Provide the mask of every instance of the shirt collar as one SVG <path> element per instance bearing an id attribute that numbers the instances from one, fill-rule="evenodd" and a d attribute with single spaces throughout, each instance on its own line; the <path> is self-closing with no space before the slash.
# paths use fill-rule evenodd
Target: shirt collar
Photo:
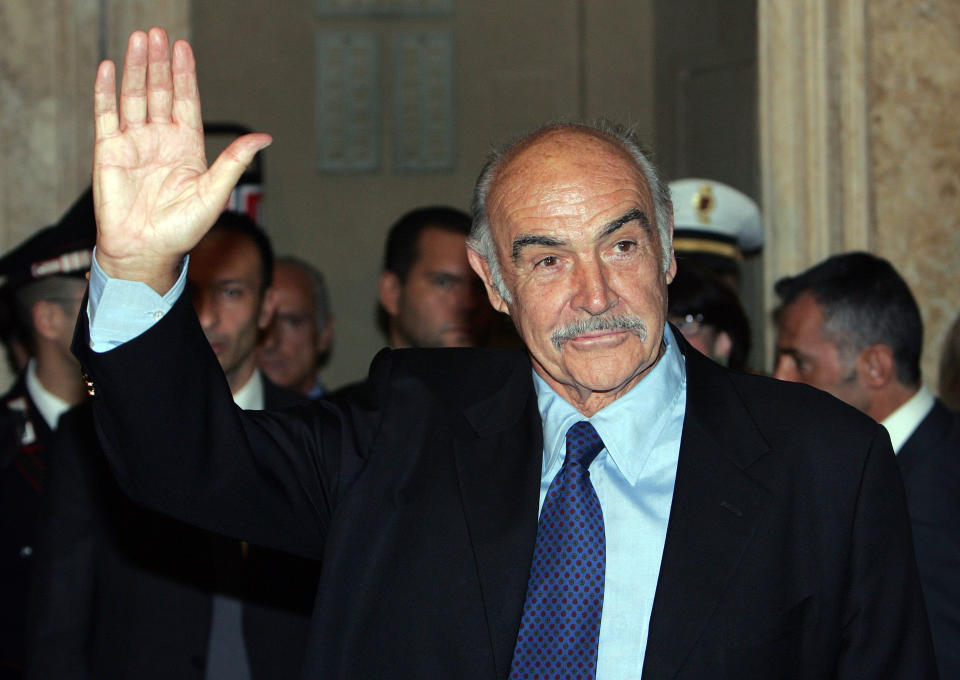
<path id="1" fill-rule="evenodd" d="M 310 399 L 318 399 L 326 394 L 326 388 L 318 376 L 313 386 L 307 394 L 306 396 Z"/>
<path id="2" fill-rule="evenodd" d="M 255 369 L 247 383 L 236 392 L 233 395 L 236 405 L 245 410 L 261 410 L 265 409 L 263 379 L 259 369 Z"/>
<path id="3" fill-rule="evenodd" d="M 27 389 L 37 409 L 50 429 L 55 431 L 60 416 L 70 408 L 70 404 L 47 390 L 42 384 L 36 374 L 36 358 L 31 358 L 28 363 L 26 373 L 26 381 Z"/>
<path id="4" fill-rule="evenodd" d="M 614 463 L 628 482 L 634 484 L 640 476 L 658 437 L 668 421 L 674 403 L 684 395 L 686 378 L 684 359 L 677 346 L 669 326 L 665 326 L 663 337 L 665 351 L 653 368 L 628 392 L 587 419 L 551 387 L 534 370 L 534 382 L 543 426 L 544 442 L 543 473 L 560 466 L 565 455 L 565 435 L 570 426 L 582 420 L 588 420 L 594 425 Z"/>
<path id="5" fill-rule="evenodd" d="M 882 421 L 882 425 L 887 429 L 894 450 L 897 454 L 929 412 L 933 408 L 935 399 L 930 389 L 923 385 L 913 396 Z"/>

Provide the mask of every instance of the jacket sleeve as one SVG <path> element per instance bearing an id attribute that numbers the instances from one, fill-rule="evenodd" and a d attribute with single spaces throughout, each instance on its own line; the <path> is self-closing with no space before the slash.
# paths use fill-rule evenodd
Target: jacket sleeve
<path id="1" fill-rule="evenodd" d="M 927 617 L 917 569 L 903 486 L 886 431 L 879 427 L 864 461 L 853 519 L 846 593 L 842 607 L 842 642 L 836 677 L 845 679 L 874 678 L 934 679 L 938 677 Z"/>
<path id="2" fill-rule="evenodd" d="M 334 507 L 347 482 L 361 467 L 369 439 L 375 433 L 378 417 L 374 408 L 353 409 L 321 403 L 283 411 L 244 411 L 236 407 L 219 365 L 202 332 L 187 296 L 182 294 L 166 316 L 141 335 L 107 352 L 97 353 L 90 350 L 86 314 L 81 313 L 72 346 L 94 391 L 93 408 L 97 433 L 116 479 L 127 494 L 139 503 L 205 529 L 319 560 Z"/>

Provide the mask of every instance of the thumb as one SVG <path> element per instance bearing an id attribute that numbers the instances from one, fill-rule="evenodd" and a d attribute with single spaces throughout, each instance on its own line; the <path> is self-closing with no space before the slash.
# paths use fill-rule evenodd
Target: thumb
<path id="1" fill-rule="evenodd" d="M 273 141 L 270 135 L 263 133 L 255 133 L 242 136 L 233 141 L 218 157 L 210 167 L 207 173 L 210 187 L 219 200 L 221 194 L 224 203 L 245 169 L 252 161 L 257 152 L 269 146 Z"/>

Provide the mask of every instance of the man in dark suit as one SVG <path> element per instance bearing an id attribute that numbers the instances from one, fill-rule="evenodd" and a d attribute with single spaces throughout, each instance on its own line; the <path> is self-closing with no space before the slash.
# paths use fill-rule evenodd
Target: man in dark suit
<path id="1" fill-rule="evenodd" d="M 38 516 L 50 466 L 50 444 L 62 413 L 87 398 L 76 360 L 70 352 L 70 341 L 86 283 L 96 231 L 92 195 L 88 189 L 55 225 L 42 230 L 0 258 L 1 297 L 14 305 L 12 312 L 28 338 L 31 357 L 9 392 L 0 399 L 0 604 L 0 680 L 23 678 L 28 585 L 34 568 Z"/>
<path id="2" fill-rule="evenodd" d="M 919 309 L 909 287 L 889 262 L 867 253 L 857 252 L 834 256 L 797 275 L 779 280 L 775 288 L 782 301 L 776 316 L 778 328 L 776 378 L 802 382 L 824 390 L 854 406 L 882 424 L 889 433 L 905 485 L 917 557 L 941 678 L 960 677 L 960 462 L 960 416 L 948 410 L 921 381 L 920 361 L 924 332 Z"/>
<path id="3" fill-rule="evenodd" d="M 53 464 L 37 556 L 27 675 L 31 680 L 190 678 L 199 680 L 280 679 L 293 678 L 302 666 L 310 612 L 320 567 L 313 561 L 240 542 L 177 521 L 134 504 L 123 493 L 111 475 L 97 441 L 89 403 L 66 414 L 51 453 Z M 190 283 L 192 301 L 208 341 L 213 345 L 235 402 L 245 409 L 284 408 L 308 402 L 295 393 L 275 387 L 256 370 L 254 353 L 257 331 L 269 313 L 272 254 L 266 235 L 250 218 L 238 213 L 224 213 L 191 254 Z"/>
<path id="4" fill-rule="evenodd" d="M 262 334 L 258 347 L 258 367 L 275 384 L 295 391 L 316 400 L 328 393 L 319 376 L 319 371 L 329 354 L 334 339 L 334 324 L 327 287 L 323 275 L 311 264 L 292 255 L 275 259 L 273 284 L 274 309 L 269 327 Z"/>
<path id="5" fill-rule="evenodd" d="M 183 297 L 182 256 L 200 239 L 238 174 L 270 137 L 255 134 L 238 139 L 205 172 L 192 53 L 184 41 L 174 44 L 172 62 L 163 30 L 130 36 L 119 111 L 112 63 L 101 64 L 96 87 L 99 240 L 93 276 L 106 286 L 91 300 L 74 346 L 90 375 L 99 434 L 118 481 L 138 500 L 190 522 L 323 560 L 305 673 L 308 678 L 530 677 L 543 664 L 549 677 L 608 678 L 932 678 L 936 672 L 900 482 L 886 435 L 876 423 L 815 390 L 727 372 L 692 350 L 665 325 L 667 284 L 674 276 L 669 193 L 631 136 L 616 129 L 569 125 L 543 127 L 492 159 L 478 179 L 469 255 L 494 307 L 510 314 L 527 346 L 527 353 L 460 349 L 383 351 L 374 362 L 365 400 L 283 413 L 245 413 L 235 408 Z M 108 300 L 124 281 L 146 282 L 163 317 L 155 322 Z M 182 390 L 183 375 L 196 377 L 191 389 Z M 830 422 L 829 431 L 804 424 Z"/>
<path id="6" fill-rule="evenodd" d="M 408 211 L 390 227 L 385 247 L 383 268 L 378 281 L 379 322 L 391 348 L 467 347 L 483 345 L 489 335 L 491 315 L 480 283 L 467 261 L 465 244 L 471 225 L 470 216 L 458 209 L 445 206 L 425 206 Z"/>

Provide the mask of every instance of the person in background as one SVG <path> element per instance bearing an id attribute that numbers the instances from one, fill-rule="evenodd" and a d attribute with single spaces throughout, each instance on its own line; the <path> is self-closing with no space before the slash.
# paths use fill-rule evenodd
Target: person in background
<path id="1" fill-rule="evenodd" d="M 745 370 L 751 342 L 749 322 L 736 294 L 724 283 L 705 271 L 689 264 L 678 272 L 668 289 L 668 319 L 694 348 L 721 364 L 735 370 Z"/>
<path id="2" fill-rule="evenodd" d="M 270 324 L 262 335 L 258 348 L 258 366 L 274 384 L 291 389 L 314 400 L 327 393 L 317 373 L 330 350 L 333 342 L 333 323 L 328 292 L 323 276 L 314 266 L 296 257 L 277 257 L 274 265 L 273 290 L 274 308 Z"/>
<path id="3" fill-rule="evenodd" d="M 904 480 L 916 552 L 941 678 L 960 678 L 960 475 L 960 415 L 950 412 L 922 382 L 920 370 L 923 329 L 919 308 L 905 281 L 888 261 L 860 251 L 833 256 L 795 276 L 782 278 L 774 285 L 781 304 L 775 314 L 777 329 L 775 378 L 806 383 L 834 395 L 880 422 L 888 431 Z"/>
<path id="4" fill-rule="evenodd" d="M 945 339 L 940 359 L 938 384 L 939 398 L 948 408 L 955 411 L 960 410 L 960 316 L 958 316 L 949 329 Z"/>
<path id="5" fill-rule="evenodd" d="M 469 215 L 452 207 L 432 206 L 412 209 L 393 224 L 388 234 L 383 269 L 378 282 L 381 326 L 386 334 L 391 348 L 465 347 L 483 344 L 489 329 L 492 311 L 484 296 L 481 282 L 469 265 L 466 253 L 466 238 L 472 225 Z"/>
<path id="6" fill-rule="evenodd" d="M 708 272 L 728 285 L 735 293 L 739 293 L 741 278 L 741 263 L 745 256 L 758 252 L 763 246 L 764 238 L 761 214 L 755 201 L 737 189 L 718 181 L 698 178 L 685 178 L 669 182 L 674 212 L 674 247 L 680 272 L 689 264 Z"/>
<path id="7" fill-rule="evenodd" d="M 79 366 L 69 349 L 77 316 L 85 292 L 96 230 L 92 194 L 87 190 L 54 226 L 45 228 L 0 258 L 0 273 L 4 280 L 0 296 L 12 301 L 17 326 L 23 329 L 31 357 L 9 392 L 0 399 L 0 577 L 0 679 L 21 678 L 25 662 L 25 638 L 28 588 L 34 567 L 38 517 L 50 465 L 49 447 L 62 413 L 87 397 Z"/>
<path id="8" fill-rule="evenodd" d="M 95 434 L 89 402 L 63 415 L 61 431 L 52 446 L 53 469 L 42 516 L 30 618 L 28 680 L 170 680 L 284 680 L 295 677 L 303 662 L 311 607 L 320 568 L 312 561 L 227 538 L 187 525 L 133 503 L 125 496 L 109 471 Z M 305 397 L 269 383 L 255 366 L 256 337 L 270 315 L 273 256 L 266 233 L 245 214 L 226 211 L 190 254 L 189 292 L 208 343 L 203 353 L 214 353 L 236 404 L 250 411 L 307 404 Z M 194 389 L 191 380 L 182 385 L 184 392 Z M 171 408 L 158 400 L 156 408 Z"/>

